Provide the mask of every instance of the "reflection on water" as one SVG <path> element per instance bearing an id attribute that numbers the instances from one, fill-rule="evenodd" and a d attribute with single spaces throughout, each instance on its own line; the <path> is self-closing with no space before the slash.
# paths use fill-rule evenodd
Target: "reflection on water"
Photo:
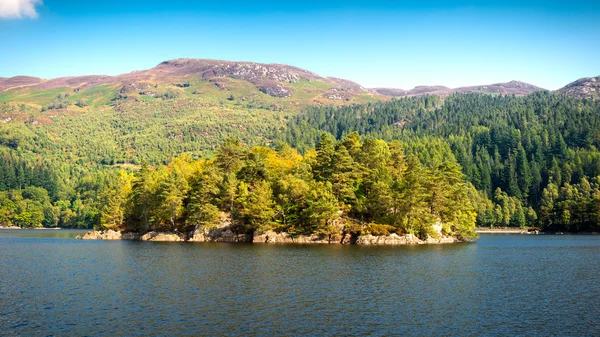
<path id="1" fill-rule="evenodd" d="M 171 335 L 275 336 L 290 335 L 432 335 L 465 336 L 488 335 L 587 336 L 600 334 L 597 315 L 600 304 L 600 237 L 584 236 L 483 235 L 477 243 L 467 244 L 400 247 L 368 247 L 329 245 L 220 244 L 82 241 L 57 237 L 49 231 L 34 235 L 27 231 L 0 231 L 0 330 L 11 335 Z"/>
<path id="2" fill-rule="evenodd" d="M 61 239 L 70 238 L 74 238 L 79 235 L 85 234 L 89 230 L 79 229 L 0 229 L 0 237 L 6 237 L 29 238 L 57 238 Z"/>

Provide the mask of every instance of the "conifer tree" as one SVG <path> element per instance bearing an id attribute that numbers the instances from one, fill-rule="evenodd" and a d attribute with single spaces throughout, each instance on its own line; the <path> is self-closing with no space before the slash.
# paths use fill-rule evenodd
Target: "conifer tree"
<path id="1" fill-rule="evenodd" d="M 331 176 L 333 169 L 333 158 L 335 150 L 333 141 L 329 135 L 325 133 L 323 133 L 319 142 L 316 149 L 317 153 L 315 166 L 313 168 L 313 173 L 316 180 L 320 181 L 324 181 L 328 180 Z"/>

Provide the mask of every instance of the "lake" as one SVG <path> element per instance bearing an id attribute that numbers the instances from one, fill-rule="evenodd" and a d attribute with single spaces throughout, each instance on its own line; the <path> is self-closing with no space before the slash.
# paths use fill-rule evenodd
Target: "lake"
<path id="1" fill-rule="evenodd" d="M 376 247 L 329 245 L 305 245 L 83 241 L 73 239 L 80 231 L 58 230 L 0 230 L 0 334 L 4 336 L 140 336 L 157 335 L 180 336 L 280 336 L 303 335 L 386 336 L 392 335 L 479 336 L 483 335 L 574 336 L 600 336 L 600 236 L 518 235 L 486 234 L 474 243 L 399 247 Z"/>

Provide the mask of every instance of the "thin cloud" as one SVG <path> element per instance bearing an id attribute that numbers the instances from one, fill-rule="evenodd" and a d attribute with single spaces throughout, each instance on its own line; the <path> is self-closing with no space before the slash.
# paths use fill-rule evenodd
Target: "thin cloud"
<path id="1" fill-rule="evenodd" d="M 0 18 L 37 18 L 38 14 L 36 10 L 36 6 L 42 4 L 42 0 L 0 0 Z"/>

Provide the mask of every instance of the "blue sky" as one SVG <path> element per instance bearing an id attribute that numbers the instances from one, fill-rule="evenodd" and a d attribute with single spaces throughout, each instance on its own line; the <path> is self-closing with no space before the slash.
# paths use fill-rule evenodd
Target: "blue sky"
<path id="1" fill-rule="evenodd" d="M 368 87 L 391 87 L 409 89 L 417 85 L 446 85 L 452 87 L 520 80 L 550 89 L 556 89 L 578 78 L 600 75 L 600 1 L 492 1 L 484 2 L 462 1 L 297 1 L 203 1 L 106 0 L 100 1 L 52 0 L 0 0 L 0 77 L 28 75 L 46 78 L 93 74 L 113 75 L 150 68 L 164 60 L 182 57 L 204 58 L 291 64 L 323 75 L 350 79 Z"/>

